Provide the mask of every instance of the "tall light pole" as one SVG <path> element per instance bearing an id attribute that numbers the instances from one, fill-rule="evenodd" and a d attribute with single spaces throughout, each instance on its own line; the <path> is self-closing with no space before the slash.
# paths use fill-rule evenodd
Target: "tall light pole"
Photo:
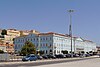
<path id="1" fill-rule="evenodd" d="M 72 16 L 71 15 L 73 11 L 74 13 L 74 10 L 68 10 L 68 11 L 70 15 L 70 20 L 69 31 L 69 35 L 71 39 L 71 57 L 73 57 L 72 48 Z"/>

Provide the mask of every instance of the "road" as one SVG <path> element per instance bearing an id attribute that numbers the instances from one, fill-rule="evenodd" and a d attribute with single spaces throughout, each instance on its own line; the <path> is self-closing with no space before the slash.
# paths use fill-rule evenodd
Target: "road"
<path id="1" fill-rule="evenodd" d="M 63 67 L 67 65 L 69 65 L 66 67 L 72 67 L 71 65 L 75 65 L 73 66 L 74 67 L 75 67 L 76 64 L 76 66 L 77 67 L 81 66 L 82 67 L 84 65 L 86 65 L 86 66 L 89 65 L 93 64 L 93 65 L 94 67 L 97 67 L 95 66 L 94 65 L 98 65 L 100 67 L 100 66 L 100 65 L 98 64 L 100 64 L 100 58 L 94 57 L 91 58 L 75 58 L 71 59 L 73 58 L 67 59 L 58 59 L 54 60 L 56 59 L 50 60 L 43 60 L 39 61 L 25 62 L 20 62 L 10 63 L 8 64 L 4 63 L 0 64 L 0 67 L 50 67 L 51 66 L 56 67 L 57 66 L 58 67 Z M 80 64 L 84 64 L 82 65 Z M 91 66 L 87 66 L 89 67 Z M 64 66 L 62 66 L 62 65 L 63 65 Z M 80 66 L 78 66 L 78 65 L 79 65 Z"/>
<path id="2" fill-rule="evenodd" d="M 100 67 L 100 58 L 96 58 L 94 59 L 84 60 L 80 61 L 68 62 L 56 64 L 47 65 L 35 66 L 33 67 Z M 29 66 L 32 67 L 34 66 Z"/>

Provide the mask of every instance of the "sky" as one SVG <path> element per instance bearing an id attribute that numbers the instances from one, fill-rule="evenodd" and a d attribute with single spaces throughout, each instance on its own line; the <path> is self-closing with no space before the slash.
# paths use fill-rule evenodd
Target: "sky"
<path id="1" fill-rule="evenodd" d="M 75 11 L 72 14 L 72 30 L 73 36 L 80 37 L 87 40 L 91 40 L 99 44 L 100 44 L 100 0 L 0 0 L 0 27 L 1 29 L 5 29 L 14 28 L 20 30 L 30 30 L 34 29 L 39 31 L 42 32 L 54 32 L 58 33 L 67 34 L 69 33 L 69 24 L 70 20 L 69 19 L 69 15 L 68 10 L 70 10 L 71 9 Z"/>

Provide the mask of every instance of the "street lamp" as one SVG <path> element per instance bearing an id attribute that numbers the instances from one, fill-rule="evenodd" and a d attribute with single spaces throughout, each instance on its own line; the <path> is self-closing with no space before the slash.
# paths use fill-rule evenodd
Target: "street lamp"
<path id="1" fill-rule="evenodd" d="M 71 39 L 71 57 L 73 57 L 72 48 L 72 16 L 71 15 L 73 11 L 74 13 L 74 10 L 68 10 L 68 11 L 70 15 L 70 20 L 69 31 L 69 35 Z"/>

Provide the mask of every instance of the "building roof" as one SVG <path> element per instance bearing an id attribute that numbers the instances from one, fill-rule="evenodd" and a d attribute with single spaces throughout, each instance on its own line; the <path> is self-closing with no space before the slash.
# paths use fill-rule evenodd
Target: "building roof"
<path id="1" fill-rule="evenodd" d="M 46 33 L 41 33 L 37 35 L 48 35 L 53 34 L 57 35 L 64 36 L 68 37 L 70 35 L 67 34 L 63 35 L 65 34 L 61 34 L 53 32 L 50 32 Z"/>

